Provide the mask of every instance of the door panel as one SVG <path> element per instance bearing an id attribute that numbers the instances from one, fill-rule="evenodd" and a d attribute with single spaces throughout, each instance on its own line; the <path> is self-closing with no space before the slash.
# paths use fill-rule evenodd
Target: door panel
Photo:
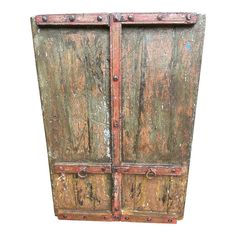
<path id="1" fill-rule="evenodd" d="M 160 176 L 149 179 L 144 175 L 124 175 L 122 178 L 122 210 L 124 213 L 128 213 L 149 215 L 150 212 L 158 214 L 171 214 L 180 217 L 182 213 L 184 206 L 184 200 L 186 184 L 186 178 L 181 177 L 165 176 Z"/>
<path id="2" fill-rule="evenodd" d="M 111 193 L 112 179 L 110 174 L 87 174 L 85 178 L 81 178 L 76 174 L 54 174 L 53 178 L 54 200 L 56 209 L 76 210 L 89 212 L 104 211 L 111 211 Z"/>
<path id="3" fill-rule="evenodd" d="M 105 28 L 95 28 L 91 27 L 87 28 L 41 28 L 35 39 L 35 49 L 37 56 L 37 62 L 39 81 L 44 118 L 49 157 L 54 160 L 61 161 L 98 162 L 111 162 L 110 143 L 110 134 L 109 127 L 110 119 L 109 96 L 109 30 Z"/>
<path id="4" fill-rule="evenodd" d="M 145 163 L 180 163 L 187 162 L 189 158 L 193 124 L 200 68 L 202 41 L 202 33 L 197 30 L 202 23 L 197 23 L 194 27 L 170 26 L 127 26 L 122 28 L 122 126 L 122 159 L 124 162 Z"/>

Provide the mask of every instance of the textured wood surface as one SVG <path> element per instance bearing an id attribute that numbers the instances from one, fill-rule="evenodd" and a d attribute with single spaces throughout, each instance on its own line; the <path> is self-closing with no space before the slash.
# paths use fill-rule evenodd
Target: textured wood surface
<path id="1" fill-rule="evenodd" d="M 111 175 L 105 174 L 90 174 L 84 179 L 78 178 L 77 174 L 54 174 L 53 177 L 53 193 L 54 201 L 56 209 L 67 209 L 85 211 L 87 212 L 92 211 L 111 210 Z"/>
<path id="2" fill-rule="evenodd" d="M 49 157 L 55 160 L 66 161 L 97 162 L 106 162 L 110 161 L 110 136 L 109 123 L 110 121 L 109 102 L 109 31 L 105 28 L 81 28 L 77 29 L 65 28 L 40 28 L 34 38 L 35 49 L 37 61 L 38 77 L 41 94 L 42 105 Z"/>
<path id="3" fill-rule="evenodd" d="M 194 14 L 190 20 L 185 13 L 165 14 L 165 22 L 160 19 L 160 13 L 144 14 L 135 13 L 131 19 L 127 12 L 123 16 L 119 13 L 117 20 L 114 14 L 106 15 L 110 21 L 110 26 L 103 26 L 94 13 L 83 17 L 99 22 L 100 26 L 81 26 L 84 22 L 75 21 L 72 28 L 68 16 L 60 15 L 60 19 L 68 25 L 45 26 L 54 18 L 48 15 L 49 22 L 44 22 L 42 16 L 38 17 L 44 26 L 37 26 L 32 17 L 32 28 L 41 100 L 47 144 L 55 212 L 60 219 L 138 221 L 172 223 L 183 217 L 192 139 L 201 61 L 205 23 L 205 16 Z M 181 17 L 176 25 L 166 25 L 168 17 Z M 81 175 L 81 171 L 85 171 L 85 176 Z M 118 79 L 112 79 L 116 74 Z M 186 25 L 179 25 L 182 21 Z"/>
<path id="4" fill-rule="evenodd" d="M 122 160 L 129 162 L 154 163 L 179 163 L 188 162 L 189 159 L 197 94 L 201 60 L 205 18 L 200 15 L 197 24 L 192 27 L 175 27 L 171 26 L 153 27 L 123 27 L 122 36 L 122 97 L 123 101 L 122 106 L 123 130 L 122 135 L 123 143 Z"/>
<path id="5" fill-rule="evenodd" d="M 172 215 L 181 218 L 183 213 L 185 198 L 186 180 L 186 176 L 178 177 L 161 176 L 155 177 L 151 179 L 147 179 L 145 175 L 124 175 L 122 179 L 122 209 L 124 213 L 135 214 L 141 214 L 148 215 L 151 213 L 161 215 L 161 214 Z"/>

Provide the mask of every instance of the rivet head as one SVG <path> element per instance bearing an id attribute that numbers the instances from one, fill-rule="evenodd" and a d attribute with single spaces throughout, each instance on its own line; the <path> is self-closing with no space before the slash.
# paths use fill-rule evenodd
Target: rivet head
<path id="1" fill-rule="evenodd" d="M 75 16 L 74 15 L 70 15 L 69 17 L 69 21 L 73 22 L 74 20 L 75 22 Z"/>
<path id="2" fill-rule="evenodd" d="M 48 17 L 44 15 L 43 17 L 42 15 L 42 20 L 43 22 L 47 22 L 48 18 Z"/>
<path id="3" fill-rule="evenodd" d="M 126 215 L 125 220 L 128 220 L 130 218 L 127 216 Z"/>
<path id="4" fill-rule="evenodd" d="M 175 173 L 176 171 L 176 169 L 174 168 L 170 170 L 172 171 L 170 172 Z"/>
<path id="5" fill-rule="evenodd" d="M 103 19 L 103 17 L 99 15 L 98 17 L 97 15 L 97 21 L 102 21 Z"/>
<path id="6" fill-rule="evenodd" d="M 61 166 L 59 166 L 59 170 L 61 170 L 61 171 L 65 169 Z"/>
<path id="7" fill-rule="evenodd" d="M 116 120 L 115 122 L 114 120 L 113 127 L 118 128 L 119 126 L 119 122 Z"/>
<path id="8" fill-rule="evenodd" d="M 113 77 L 113 81 L 118 81 L 118 79 L 119 79 L 117 75 L 114 75 Z"/>
<path id="9" fill-rule="evenodd" d="M 153 219 L 151 217 L 146 217 L 148 218 L 145 220 L 150 221 Z"/>
<path id="10" fill-rule="evenodd" d="M 157 20 L 161 21 L 163 19 L 163 15 L 158 15 L 157 18 Z"/>
<path id="11" fill-rule="evenodd" d="M 191 20 L 192 16 L 191 14 L 187 14 L 186 17 L 187 20 Z"/>
<path id="12" fill-rule="evenodd" d="M 117 15 L 115 15 L 114 14 L 113 19 L 115 22 L 119 21 L 119 19 Z"/>
<path id="13" fill-rule="evenodd" d="M 113 216 L 113 219 L 116 220 L 120 220 L 120 217 L 118 216 Z"/>
<path id="14" fill-rule="evenodd" d="M 128 20 L 132 21 L 133 20 L 133 16 L 131 15 L 129 15 L 128 18 Z"/>
<path id="15" fill-rule="evenodd" d="M 170 217 L 168 220 L 168 223 L 172 223 L 172 219 Z"/>

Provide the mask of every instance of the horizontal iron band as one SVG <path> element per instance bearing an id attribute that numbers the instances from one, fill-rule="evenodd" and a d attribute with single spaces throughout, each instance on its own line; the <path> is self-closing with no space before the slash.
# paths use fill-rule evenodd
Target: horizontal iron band
<path id="1" fill-rule="evenodd" d="M 109 15 L 105 13 L 98 13 L 96 14 L 63 14 L 43 15 L 39 15 L 35 16 L 35 19 L 36 25 L 41 26 L 45 26 L 56 25 L 60 26 L 61 25 L 72 25 L 70 26 L 77 25 L 108 25 L 108 23 Z"/>
<path id="2" fill-rule="evenodd" d="M 136 24 L 152 24 L 163 25 L 167 24 L 172 25 L 170 24 L 179 25 L 191 25 L 196 23 L 197 21 L 197 14 L 195 13 L 113 13 L 112 16 L 114 21 L 117 21 L 122 23 L 123 24 L 131 24 L 129 25 Z"/>
<path id="3" fill-rule="evenodd" d="M 78 164 L 60 163 L 61 164 L 57 163 L 58 164 L 54 164 L 54 173 L 77 173 L 83 170 L 87 172 L 88 173 L 94 174 L 101 173 L 111 173 L 111 165 L 109 164 L 98 165 L 94 165 Z"/>
<path id="4" fill-rule="evenodd" d="M 109 25 L 109 18 L 113 16 L 113 20 L 122 24 L 142 24 L 173 25 L 194 25 L 197 21 L 197 13 L 114 13 L 110 14 L 104 13 L 91 13 L 89 14 L 65 14 L 39 15 L 35 16 L 35 21 L 38 26 L 62 25 L 66 25 L 70 26 L 77 25 Z"/>
<path id="5" fill-rule="evenodd" d="M 74 220 L 103 221 L 120 221 L 135 222 L 139 222 L 160 223 L 177 223 L 176 217 L 164 215 L 166 216 L 149 216 L 127 215 L 115 216 L 110 213 L 98 213 L 94 212 L 88 213 L 84 213 L 79 211 L 61 210 L 59 209 L 57 215 L 59 219 L 66 220 Z"/>
<path id="6" fill-rule="evenodd" d="M 115 166 L 112 167 L 110 164 L 94 165 L 79 164 L 61 163 L 58 163 L 54 164 L 54 173 L 77 173 L 81 171 L 85 171 L 88 173 L 94 174 L 99 173 L 114 173 L 116 172 L 124 174 L 138 174 L 143 175 L 149 173 L 149 175 L 158 176 L 166 175 L 167 176 L 179 176 L 187 173 L 187 166 L 170 165 L 166 166 L 155 165 L 147 166 L 140 165 L 140 166 L 132 164 L 129 165 Z"/>

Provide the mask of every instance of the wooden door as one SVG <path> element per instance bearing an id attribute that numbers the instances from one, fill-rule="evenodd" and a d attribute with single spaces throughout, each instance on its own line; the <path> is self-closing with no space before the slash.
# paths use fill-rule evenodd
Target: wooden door
<path id="1" fill-rule="evenodd" d="M 49 159 L 55 214 L 61 219 L 134 221 L 174 223 L 183 216 L 195 112 L 203 42 L 205 16 L 189 13 L 180 13 L 120 14 L 107 14 L 41 15 L 31 19 L 41 99 Z"/>

